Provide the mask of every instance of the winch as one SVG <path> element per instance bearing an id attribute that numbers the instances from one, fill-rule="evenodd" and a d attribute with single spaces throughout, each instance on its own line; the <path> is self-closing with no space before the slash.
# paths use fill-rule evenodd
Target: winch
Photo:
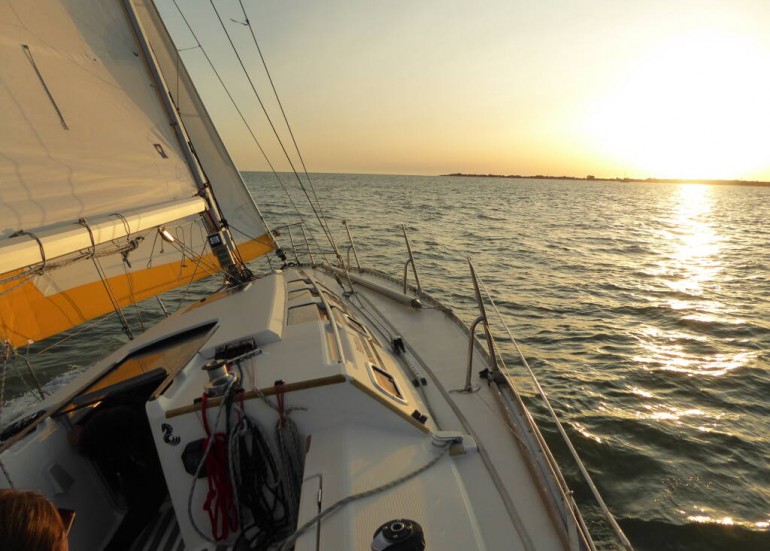
<path id="1" fill-rule="evenodd" d="M 425 548 L 425 541 L 422 527 L 415 521 L 407 519 L 395 519 L 387 522 L 382 525 L 375 531 L 371 545 L 371 551 L 423 551 Z"/>

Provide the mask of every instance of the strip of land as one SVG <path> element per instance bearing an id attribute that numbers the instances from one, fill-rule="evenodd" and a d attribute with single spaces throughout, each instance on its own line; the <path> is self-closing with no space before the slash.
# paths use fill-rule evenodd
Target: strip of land
<path id="1" fill-rule="evenodd" d="M 602 178 L 589 175 L 585 177 L 567 176 L 537 175 L 526 176 L 522 175 L 475 174 L 457 173 L 445 174 L 440 176 L 453 177 L 498 178 L 521 179 L 567 180 L 582 181 L 636 182 L 647 183 L 680 183 L 722 185 L 761 186 L 770 186 L 770 182 L 760 181 L 736 180 L 687 179 L 667 179 L 649 178 L 645 179 L 629 178 Z"/>

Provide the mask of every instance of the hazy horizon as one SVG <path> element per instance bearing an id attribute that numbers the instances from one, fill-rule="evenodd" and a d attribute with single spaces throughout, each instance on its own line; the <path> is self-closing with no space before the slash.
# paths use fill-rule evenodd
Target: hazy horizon
<path id="1" fill-rule="evenodd" d="M 244 5 L 310 172 L 432 175 L 452 173 L 541 174 L 630 178 L 770 180 L 770 101 L 770 33 L 770 4 L 764 0 L 697 0 L 629 2 L 547 0 L 534 4 L 518 0 L 491 0 L 479 7 L 459 0 L 363 3 L 346 0 L 280 2 L 275 0 Z M 243 170 L 270 170 L 170 0 L 159 0 L 158 5 L 236 163 Z M 290 170 L 209 2 L 178 2 L 277 170 Z M 288 150 L 293 148 L 263 69 L 238 2 L 216 2 L 217 8 Z"/>

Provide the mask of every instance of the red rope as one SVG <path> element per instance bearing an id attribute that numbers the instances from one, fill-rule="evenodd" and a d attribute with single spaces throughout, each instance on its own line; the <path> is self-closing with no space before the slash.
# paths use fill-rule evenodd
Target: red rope
<path id="1" fill-rule="evenodd" d="M 202 508 L 208 513 L 212 531 L 212 535 L 216 541 L 221 541 L 227 538 L 231 532 L 235 532 L 238 528 L 238 514 L 229 477 L 227 450 L 227 439 L 225 434 L 220 432 L 211 434 L 207 418 L 207 396 L 204 392 L 202 399 L 203 424 L 207 437 L 204 443 L 204 449 L 208 448 L 210 438 L 214 439 L 205 462 L 208 484 L 208 493 Z"/>

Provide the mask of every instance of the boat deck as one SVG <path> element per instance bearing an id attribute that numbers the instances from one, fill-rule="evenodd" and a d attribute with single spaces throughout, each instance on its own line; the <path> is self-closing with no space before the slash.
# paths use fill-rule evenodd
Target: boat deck
<path id="1" fill-rule="evenodd" d="M 562 540 L 535 480 L 493 388 L 478 378 L 478 372 L 488 365 L 480 352 L 474 350 L 474 383 L 481 383 L 478 392 L 469 393 L 457 392 L 465 383 L 468 348 L 468 334 L 443 310 L 435 308 L 416 308 L 393 301 L 378 292 L 356 285 L 357 297 L 348 299 L 347 303 L 364 319 L 376 320 L 375 326 L 386 328 L 387 336 L 401 336 L 407 350 L 406 360 L 413 369 L 429 383 L 422 388 L 425 402 L 433 417 L 433 430 L 457 431 L 470 437 L 471 446 L 477 446 L 465 454 L 450 458 L 453 476 L 464 495 L 462 500 L 468 509 L 463 514 L 447 516 L 436 524 L 446 529 L 450 548 L 478 549 L 563 549 L 567 546 Z M 472 518 L 473 530 L 455 530 L 457 519 L 466 516 Z M 473 541 L 458 545 L 455 538 L 460 533 L 474 533 Z M 426 480 L 432 477 L 447 480 L 446 473 L 430 472 L 422 475 Z M 319 280 L 331 286 L 336 284 L 319 275 Z"/>
<path id="2" fill-rule="evenodd" d="M 477 372 L 490 365 L 480 347 L 474 347 L 474 383 L 480 385 L 477 393 L 458 392 L 465 384 L 469 334 L 456 318 L 426 298 L 426 307 L 416 308 L 357 284 L 355 295 L 344 293 L 335 275 L 320 269 L 292 268 L 210 298 L 170 317 L 107 359 L 99 369 L 104 371 L 142 360 L 145 369 L 162 366 L 168 374 L 146 402 L 146 412 L 176 521 L 165 508 L 137 541 L 137 548 L 181 549 L 180 536 L 186 549 L 215 549 L 235 543 L 236 533 L 216 545 L 201 535 L 211 529 L 204 505 L 208 490 L 208 479 L 192 477 L 201 459 L 184 460 L 205 438 L 203 414 L 214 431 L 225 431 L 223 401 L 213 397 L 204 407 L 201 397 L 210 382 L 203 367 L 227 347 L 252 350 L 232 365 L 243 389 L 233 419 L 245 411 L 268 441 L 273 439 L 282 410 L 296 424 L 299 434 L 296 451 L 304 460 L 297 526 L 309 525 L 297 535 L 296 551 L 369 549 L 377 528 L 391 521 L 408 518 L 423 527 L 427 549 L 499 550 L 561 550 L 581 547 L 574 538 L 569 543 L 564 523 L 532 467 L 532 448 L 521 446 L 519 429 L 508 414 L 511 404 L 501 399 L 497 385 L 480 380 Z M 13 474 L 20 472 L 56 482 L 45 494 L 61 494 L 56 501 L 78 512 L 81 523 L 72 534 L 95 550 L 109 540 L 123 513 L 109 488 L 92 488 L 71 481 L 98 483 L 93 464 L 67 444 L 66 431 L 92 409 L 101 410 L 120 403 L 123 395 L 115 385 L 101 389 L 105 401 L 85 404 L 42 422 L 48 431 L 36 431 L 22 445 L 35 447 L 39 461 L 22 467 L 21 445 L 5 451 L 4 461 Z M 396 353 L 393 338 L 400 337 L 405 351 Z M 40 482 L 18 478 L 27 487 L 41 487 Z M 423 378 L 427 384 L 415 388 L 413 381 Z M 240 520 L 245 525 L 253 521 L 248 514 Z M 44 457 L 58 457 L 54 467 Z M 185 358 L 179 367 L 172 359 Z"/>

